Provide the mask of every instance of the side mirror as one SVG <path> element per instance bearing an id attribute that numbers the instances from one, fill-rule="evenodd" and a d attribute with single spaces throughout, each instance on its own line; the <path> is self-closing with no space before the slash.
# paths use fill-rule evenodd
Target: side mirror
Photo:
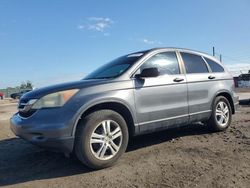
<path id="1" fill-rule="evenodd" d="M 138 74 L 134 76 L 137 78 L 144 78 L 155 77 L 159 76 L 159 72 L 157 68 L 153 67 L 151 68 L 146 68 L 142 70 L 141 74 Z"/>

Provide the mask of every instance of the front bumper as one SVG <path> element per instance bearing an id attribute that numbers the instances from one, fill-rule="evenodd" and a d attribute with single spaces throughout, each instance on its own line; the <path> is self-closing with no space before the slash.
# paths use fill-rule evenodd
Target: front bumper
<path id="1" fill-rule="evenodd" d="M 35 121 L 29 121 L 28 119 L 24 119 L 19 116 L 17 112 L 10 120 L 10 127 L 12 131 L 15 135 L 28 141 L 32 143 L 33 144 L 43 147 L 50 150 L 63 152 L 64 153 L 71 153 L 73 149 L 74 143 L 74 138 L 71 136 L 65 135 L 65 132 L 67 128 L 68 127 L 63 124 L 52 124 L 54 125 L 48 124 L 50 125 L 46 124 L 45 125 L 41 124 L 36 124 Z"/>

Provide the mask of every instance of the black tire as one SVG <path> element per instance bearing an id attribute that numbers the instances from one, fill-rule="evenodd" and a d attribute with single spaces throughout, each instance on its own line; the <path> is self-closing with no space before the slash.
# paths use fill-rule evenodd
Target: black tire
<path id="1" fill-rule="evenodd" d="M 232 111 L 231 106 L 229 102 L 226 97 L 221 96 L 219 96 L 215 98 L 212 108 L 212 113 L 210 118 L 207 123 L 208 127 L 213 131 L 221 131 L 225 130 L 230 126 L 232 118 Z M 227 122 L 225 122 L 223 126 L 219 123 L 220 116 L 217 116 L 216 114 L 216 110 L 217 106 L 221 101 L 223 105 L 224 103 L 228 108 L 228 118 Z"/>
<path id="2" fill-rule="evenodd" d="M 100 169 L 108 167 L 113 165 L 120 157 L 125 151 L 126 150 L 129 138 L 128 129 L 126 123 L 124 119 L 121 115 L 114 111 L 110 110 L 100 110 L 87 115 L 85 118 L 80 121 L 77 127 L 75 137 L 75 146 L 74 150 L 77 157 L 82 163 L 89 167 L 93 169 Z M 111 158 L 106 160 L 101 160 L 96 157 L 93 152 L 92 146 L 90 143 L 91 136 L 92 134 L 100 124 L 102 122 L 106 120 L 110 120 L 116 122 L 118 126 L 119 124 L 120 130 L 122 134 L 122 139 L 120 139 L 120 147 L 116 154 Z"/>

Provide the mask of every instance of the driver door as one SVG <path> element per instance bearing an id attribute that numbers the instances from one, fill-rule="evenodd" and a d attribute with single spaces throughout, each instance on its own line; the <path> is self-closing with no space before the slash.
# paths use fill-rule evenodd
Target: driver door
<path id="1" fill-rule="evenodd" d="M 140 74 L 143 69 L 148 68 L 157 68 L 159 72 L 159 76 L 155 77 L 139 78 L 135 75 L 134 84 L 134 92 L 138 124 L 140 128 L 140 132 L 145 132 L 155 130 L 172 126 L 176 125 L 180 125 L 188 122 L 188 112 L 187 89 L 186 78 L 184 74 L 182 74 L 176 52 L 172 51 L 162 52 L 154 55 L 145 61 L 137 71 L 136 74 Z"/>

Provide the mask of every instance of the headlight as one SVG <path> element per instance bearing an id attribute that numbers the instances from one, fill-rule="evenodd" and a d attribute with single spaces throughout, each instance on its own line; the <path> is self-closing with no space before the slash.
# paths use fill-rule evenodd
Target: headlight
<path id="1" fill-rule="evenodd" d="M 50 108 L 56 107 L 60 107 L 64 105 L 78 90 L 79 92 L 79 89 L 74 89 L 70 90 L 67 90 L 54 93 L 49 94 L 34 102 L 31 108 L 32 109 Z"/>

